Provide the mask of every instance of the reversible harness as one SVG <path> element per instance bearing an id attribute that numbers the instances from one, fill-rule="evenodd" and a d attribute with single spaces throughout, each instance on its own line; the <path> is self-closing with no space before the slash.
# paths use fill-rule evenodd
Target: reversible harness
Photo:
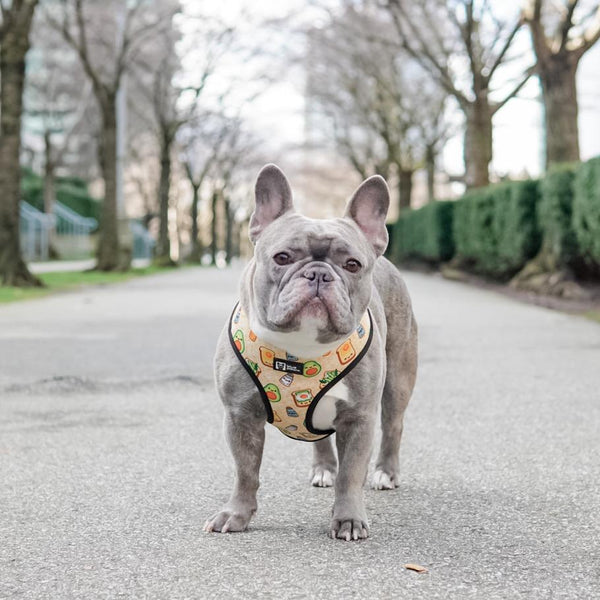
<path id="1" fill-rule="evenodd" d="M 229 340 L 236 355 L 256 385 L 263 401 L 267 414 L 267 420 L 288 437 L 303 441 L 318 441 L 331 435 L 335 430 L 319 430 L 312 426 L 312 415 L 320 399 L 337 383 L 354 368 L 366 353 L 371 343 L 373 332 L 371 315 L 368 308 L 355 331 L 335 349 L 313 359 L 298 358 L 281 349 L 269 345 L 259 339 L 250 328 L 247 315 L 238 302 L 230 318 Z"/>

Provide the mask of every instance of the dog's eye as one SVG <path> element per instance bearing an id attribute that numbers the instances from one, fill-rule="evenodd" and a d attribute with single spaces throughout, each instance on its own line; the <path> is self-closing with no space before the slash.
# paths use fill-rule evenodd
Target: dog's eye
<path id="1" fill-rule="evenodd" d="M 359 271 L 361 267 L 362 266 L 360 262 L 354 259 L 348 259 L 344 265 L 344 269 L 352 273 L 355 273 Z"/>
<path id="2" fill-rule="evenodd" d="M 283 266 L 289 264 L 293 261 L 292 260 L 289 254 L 284 252 L 280 252 L 273 257 L 274 261 L 279 265 Z"/>

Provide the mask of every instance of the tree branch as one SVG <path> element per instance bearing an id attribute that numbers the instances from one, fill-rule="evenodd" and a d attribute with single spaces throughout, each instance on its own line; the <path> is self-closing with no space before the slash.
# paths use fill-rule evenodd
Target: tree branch
<path id="1" fill-rule="evenodd" d="M 502 48 L 496 57 L 489 70 L 487 74 L 487 79 L 489 83 L 494 73 L 503 61 L 507 52 L 509 49 L 515 36 L 523 24 L 523 20 L 524 19 L 520 18 L 510 32 L 506 39 L 504 44 Z"/>
<path id="2" fill-rule="evenodd" d="M 517 85 L 499 102 L 493 104 L 492 116 L 506 104 L 510 99 L 514 98 L 527 82 L 532 75 L 536 70 L 536 64 L 527 69 L 523 77 Z"/>
<path id="3" fill-rule="evenodd" d="M 412 20 L 407 14 L 399 0 L 389 0 L 388 4 L 393 21 L 400 37 L 400 42 L 403 48 L 429 72 L 433 75 L 448 92 L 449 94 L 453 95 L 462 106 L 468 105 L 469 101 L 464 94 L 455 87 L 449 72 L 447 66 L 439 63 L 429 50 L 426 42 Z M 419 44 L 417 49 L 408 42 L 410 36 L 405 30 L 402 24 L 401 18 L 407 22 L 411 30 L 411 34 L 416 38 Z"/>
<path id="4" fill-rule="evenodd" d="M 567 9 L 564 18 L 560 24 L 560 43 L 559 52 L 563 51 L 566 47 L 568 41 L 569 33 L 573 25 L 573 14 L 579 0 L 568 0 L 567 5 Z"/>
<path id="5" fill-rule="evenodd" d="M 595 17 L 595 23 L 584 32 L 581 45 L 574 50 L 575 51 L 578 59 L 582 57 L 584 53 L 588 51 L 594 44 L 600 40 L 600 6 L 598 6 Z"/>

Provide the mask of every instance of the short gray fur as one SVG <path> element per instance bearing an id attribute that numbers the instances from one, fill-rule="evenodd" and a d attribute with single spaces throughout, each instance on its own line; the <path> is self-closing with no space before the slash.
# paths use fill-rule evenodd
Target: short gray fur
<path id="1" fill-rule="evenodd" d="M 398 457 L 404 415 L 415 381 L 417 366 L 417 328 L 406 287 L 396 268 L 382 256 L 388 241 L 385 221 L 389 204 L 389 191 L 382 177 L 374 176 L 362 183 L 350 200 L 343 218 L 323 220 L 308 219 L 294 211 L 291 190 L 284 174 L 275 165 L 267 165 L 259 174 L 256 185 L 256 208 L 250 222 L 250 237 L 255 245 L 255 254 L 243 273 L 240 285 L 240 300 L 248 314 L 252 328 L 273 342 L 284 339 L 293 344 L 312 335 L 315 349 L 342 342 L 356 327 L 368 306 L 373 317 L 373 340 L 366 355 L 344 379 L 349 398 L 336 400 L 334 425 L 337 460 L 330 438 L 314 444 L 313 484 L 326 487 L 335 482 L 335 497 L 329 530 L 332 537 L 349 541 L 368 537 L 369 528 L 363 494 L 379 407 L 381 411 L 382 439 L 372 483 L 374 489 L 394 489 L 398 484 Z M 228 341 L 228 323 L 219 338 L 215 359 L 215 373 L 217 388 L 225 409 L 225 434 L 235 462 L 236 476 L 233 493 L 223 508 L 207 520 L 205 530 L 213 532 L 245 531 L 257 507 L 256 496 L 265 435 L 266 412 L 256 386 L 235 355 Z M 351 260 L 358 261 L 360 268 L 356 273 L 351 270 Z M 279 265 L 274 257 L 290 261 Z"/>

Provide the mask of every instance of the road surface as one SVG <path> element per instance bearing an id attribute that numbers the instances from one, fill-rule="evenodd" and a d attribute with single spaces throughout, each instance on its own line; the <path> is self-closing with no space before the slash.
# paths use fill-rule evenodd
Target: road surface
<path id="1" fill-rule="evenodd" d="M 579 318 L 519 303 L 505 297 L 428 275 L 406 274 L 420 328 L 420 369 L 416 390 L 408 411 L 401 454 L 402 482 L 397 491 L 365 491 L 372 535 L 366 542 L 348 543 L 326 537 L 333 491 L 309 487 L 310 445 L 293 442 L 269 426 L 259 494 L 259 511 L 246 534 L 204 534 L 203 521 L 227 499 L 232 481 L 232 467 L 221 429 L 222 411 L 212 386 L 211 363 L 216 337 L 235 300 L 239 270 L 189 269 L 0 307 L 0 598 L 228 598 L 306 598 L 543 599 L 600 597 L 600 325 Z M 403 568 L 407 562 L 427 567 L 423 575 Z"/>

